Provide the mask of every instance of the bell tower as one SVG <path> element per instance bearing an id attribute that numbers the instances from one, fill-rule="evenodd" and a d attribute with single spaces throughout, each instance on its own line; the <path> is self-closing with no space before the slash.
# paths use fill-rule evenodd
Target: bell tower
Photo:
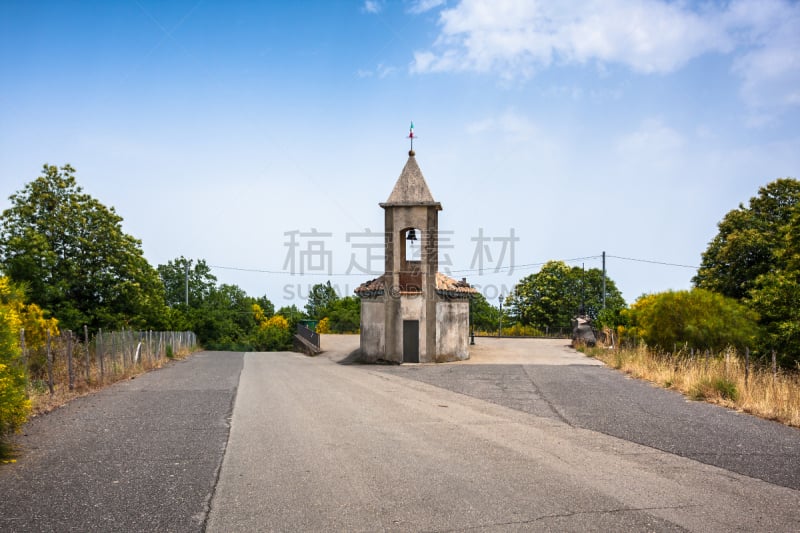
<path id="1" fill-rule="evenodd" d="M 408 159 L 387 201 L 379 204 L 385 211 L 385 290 L 391 297 L 385 299 L 386 334 L 385 339 L 386 352 L 401 355 L 404 362 L 416 362 L 435 352 L 436 334 L 436 275 L 438 268 L 438 213 L 442 208 L 440 203 L 435 201 L 416 161 L 414 151 L 410 150 Z M 404 307 L 411 307 L 417 312 L 403 312 Z M 414 347 L 414 336 L 418 342 Z M 409 306 L 402 305 L 405 300 Z"/>
<path id="2" fill-rule="evenodd" d="M 408 159 L 386 202 L 378 204 L 384 209 L 385 270 L 383 275 L 360 285 L 354 292 L 361 298 L 361 318 L 360 349 L 364 362 L 388 361 L 398 363 L 441 362 L 468 359 L 469 300 L 476 291 L 463 280 L 458 281 L 438 272 L 438 216 L 443 207 L 433 197 L 417 163 L 413 146 L 413 124 L 409 137 L 412 143 Z"/>

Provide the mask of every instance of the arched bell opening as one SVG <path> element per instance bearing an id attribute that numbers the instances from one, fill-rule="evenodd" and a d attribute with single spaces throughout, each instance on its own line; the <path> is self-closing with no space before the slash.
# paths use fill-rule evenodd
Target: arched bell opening
<path id="1" fill-rule="evenodd" d="M 421 292 L 422 288 L 421 271 L 421 263 L 423 236 L 422 231 L 418 228 L 411 227 L 403 229 L 400 233 L 402 251 L 401 249 L 400 292 L 415 293 Z"/>

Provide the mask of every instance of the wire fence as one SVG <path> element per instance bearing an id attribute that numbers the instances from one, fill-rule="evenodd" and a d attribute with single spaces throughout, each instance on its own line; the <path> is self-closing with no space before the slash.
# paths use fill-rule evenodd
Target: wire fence
<path id="1" fill-rule="evenodd" d="M 188 354 L 197 349 L 197 336 L 192 332 L 123 330 L 110 332 L 99 331 L 90 337 L 87 327 L 81 332 L 65 330 L 55 337 L 48 332 L 41 346 L 31 349 L 23 329 L 20 339 L 24 363 L 28 373 L 30 387 L 37 392 L 49 392 L 51 396 L 59 389 L 65 389 L 71 392 L 115 381 L 144 370 L 161 366 L 165 361 L 177 356 Z"/>
<path id="2" fill-rule="evenodd" d="M 517 324 L 509 326 L 502 326 L 502 328 L 486 329 L 475 328 L 474 333 L 475 337 L 509 337 L 532 338 L 567 339 L 571 338 L 573 331 L 572 326 L 546 326 L 539 328 L 531 326 L 524 326 Z"/>

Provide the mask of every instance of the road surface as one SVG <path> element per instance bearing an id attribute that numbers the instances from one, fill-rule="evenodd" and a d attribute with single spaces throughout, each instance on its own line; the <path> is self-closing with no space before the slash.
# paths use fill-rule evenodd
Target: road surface
<path id="1" fill-rule="evenodd" d="M 611 531 L 800 531 L 800 431 L 707 405 L 684 401 L 679 395 L 628 379 L 556 343 L 504 349 L 497 339 L 481 339 L 470 364 L 371 366 L 347 364 L 354 338 L 324 337 L 325 355 L 314 358 L 288 353 L 250 354 L 206 353 L 76 402 L 30 424 L 18 464 L 0 468 L 0 520 L 2 531 L 96 530 L 101 531 Z"/>

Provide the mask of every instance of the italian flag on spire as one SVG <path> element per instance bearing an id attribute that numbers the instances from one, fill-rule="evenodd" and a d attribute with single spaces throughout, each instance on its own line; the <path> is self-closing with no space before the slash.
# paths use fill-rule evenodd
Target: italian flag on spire
<path id="1" fill-rule="evenodd" d="M 413 129 L 414 131 L 414 127 L 413 120 L 410 125 L 410 127 L 409 138 L 412 139 L 414 138 L 414 134 Z"/>

